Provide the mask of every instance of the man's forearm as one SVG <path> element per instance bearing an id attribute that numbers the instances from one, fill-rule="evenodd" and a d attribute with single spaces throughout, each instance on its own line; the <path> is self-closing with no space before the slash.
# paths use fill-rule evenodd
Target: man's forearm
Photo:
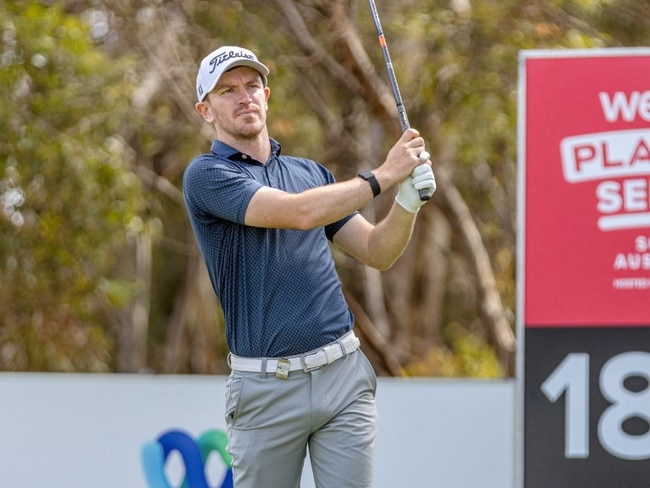
<path id="1" fill-rule="evenodd" d="M 381 270 L 389 269 L 402 254 L 409 242 L 413 231 L 416 215 L 405 210 L 399 205 L 394 203 L 386 217 L 376 225 L 369 237 L 368 247 L 369 255 L 369 265 Z"/>

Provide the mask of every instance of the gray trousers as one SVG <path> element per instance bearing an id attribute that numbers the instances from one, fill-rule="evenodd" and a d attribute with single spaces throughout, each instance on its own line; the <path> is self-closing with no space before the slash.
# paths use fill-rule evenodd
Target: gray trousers
<path id="1" fill-rule="evenodd" d="M 308 447 L 316 488 L 372 488 L 374 448 L 377 429 L 377 418 L 375 400 L 376 378 L 373 368 L 360 349 L 326 366 L 310 372 L 292 371 L 286 380 L 276 378 L 274 374 L 232 371 L 226 383 L 226 421 L 229 440 L 228 449 L 233 459 L 234 488 L 298 488 Z"/>

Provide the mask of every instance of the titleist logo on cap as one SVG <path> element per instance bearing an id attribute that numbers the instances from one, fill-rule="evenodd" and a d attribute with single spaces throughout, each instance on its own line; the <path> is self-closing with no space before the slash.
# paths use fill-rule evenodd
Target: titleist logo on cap
<path id="1" fill-rule="evenodd" d="M 240 66 L 246 66 L 255 70 L 261 75 L 265 86 L 267 82 L 266 76 L 270 73 L 268 67 L 258 61 L 256 55 L 252 52 L 242 47 L 234 46 L 223 46 L 218 49 L 205 56 L 201 62 L 197 78 L 197 97 L 199 102 L 203 101 L 207 93 L 214 89 L 222 75 L 230 69 Z"/>
<path id="2" fill-rule="evenodd" d="M 212 66 L 210 73 L 213 73 L 218 66 L 224 62 L 234 58 L 242 58 L 252 60 L 256 60 L 254 55 L 250 54 L 246 54 L 246 52 L 242 51 L 231 51 L 219 54 L 210 60 L 209 64 Z"/>

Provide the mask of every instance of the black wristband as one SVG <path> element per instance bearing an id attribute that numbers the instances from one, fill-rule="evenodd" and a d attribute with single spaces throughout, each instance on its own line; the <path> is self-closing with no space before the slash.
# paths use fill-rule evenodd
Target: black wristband
<path id="1" fill-rule="evenodd" d="M 368 182 L 372 190 L 373 198 L 377 196 L 381 193 L 381 188 L 378 181 L 375 176 L 371 171 L 365 171 L 358 174 L 358 177 L 362 178 Z"/>

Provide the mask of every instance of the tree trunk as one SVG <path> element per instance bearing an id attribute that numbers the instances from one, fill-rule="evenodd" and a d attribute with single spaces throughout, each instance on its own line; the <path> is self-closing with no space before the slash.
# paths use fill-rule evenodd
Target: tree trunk
<path id="1" fill-rule="evenodd" d="M 134 238 L 135 281 L 137 288 L 137 294 L 129 312 L 130 320 L 125 320 L 120 329 L 119 371 L 133 373 L 142 371 L 147 366 L 147 353 L 150 307 L 151 274 L 152 268 L 152 238 L 147 232 L 140 232 Z"/>

